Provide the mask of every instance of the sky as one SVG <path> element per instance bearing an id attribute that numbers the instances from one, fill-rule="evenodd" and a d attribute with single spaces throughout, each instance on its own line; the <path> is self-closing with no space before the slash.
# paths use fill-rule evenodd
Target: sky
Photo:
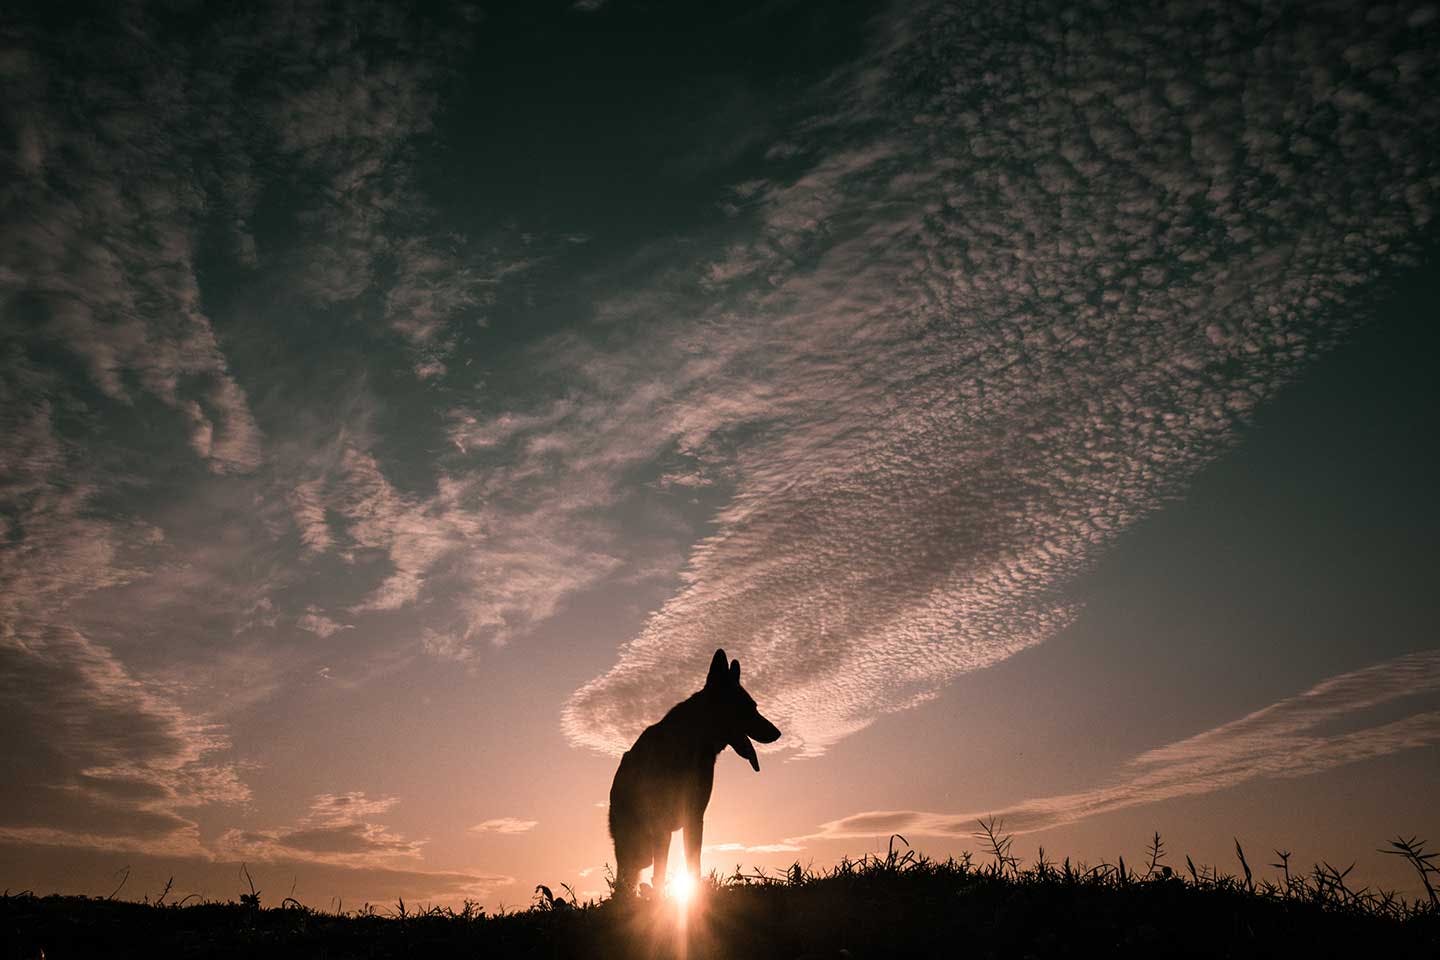
<path id="1" fill-rule="evenodd" d="M 1440 195 L 1440 12 L 1433 3 L 1167 4 L 545 2 L 399 5 L 292 1 L 225 10 L 183 2 L 110 4 L 87 15 L 22 6 L 0 20 L 0 823 L 0 889 L 82 893 L 238 895 L 243 862 L 267 901 L 525 904 L 538 882 L 599 896 L 613 862 L 604 806 L 618 755 L 671 705 L 700 687 L 717 646 L 742 661 L 744 685 L 783 733 L 754 771 L 730 750 L 718 757 L 703 869 L 829 863 L 883 849 L 893 832 L 933 856 L 977 849 L 975 820 L 1000 816 L 1021 853 L 1136 862 L 1156 829 L 1171 851 L 1234 870 L 1233 847 L 1355 866 L 1360 882 L 1419 893 L 1404 864 L 1375 852 L 1395 835 L 1440 836 L 1440 605 L 1434 549 L 1440 522 L 1436 205 Z"/>

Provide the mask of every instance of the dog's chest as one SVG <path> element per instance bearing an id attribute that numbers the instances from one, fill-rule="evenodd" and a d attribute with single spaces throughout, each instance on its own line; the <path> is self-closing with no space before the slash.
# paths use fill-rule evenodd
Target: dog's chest
<path id="1" fill-rule="evenodd" d="M 686 815 L 703 812 L 709 801 L 713 787 L 715 752 L 683 738 L 653 737 L 643 739 L 624 758 L 617 780 L 624 784 L 623 792 L 631 802 L 644 811 L 646 817 L 664 821 L 678 829 Z"/>

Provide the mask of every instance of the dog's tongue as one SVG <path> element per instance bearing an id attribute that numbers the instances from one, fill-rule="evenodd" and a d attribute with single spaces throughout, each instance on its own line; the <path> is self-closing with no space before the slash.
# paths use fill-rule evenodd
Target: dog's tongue
<path id="1" fill-rule="evenodd" d="M 747 736 L 742 735 L 736 740 L 731 742 L 732 748 L 740 755 L 748 761 L 756 772 L 760 770 L 757 756 L 750 740 Z"/>

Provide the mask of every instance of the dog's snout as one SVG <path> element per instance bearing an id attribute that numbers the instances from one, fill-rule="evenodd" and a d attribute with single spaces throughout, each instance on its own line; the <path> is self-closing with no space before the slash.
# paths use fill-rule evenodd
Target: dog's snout
<path id="1" fill-rule="evenodd" d="M 781 731 L 772 723 L 763 717 L 757 715 L 757 722 L 753 730 L 750 734 L 751 738 L 761 743 L 771 743 L 777 740 L 781 735 Z"/>

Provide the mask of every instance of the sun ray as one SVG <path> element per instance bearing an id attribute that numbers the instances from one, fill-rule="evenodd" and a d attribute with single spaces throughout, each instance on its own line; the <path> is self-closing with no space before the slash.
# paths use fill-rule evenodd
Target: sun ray
<path id="1" fill-rule="evenodd" d="M 669 885 L 669 895 L 676 904 L 678 910 L 683 914 L 687 911 L 698 893 L 698 885 L 695 878 L 688 872 L 681 872 L 672 878 Z"/>

